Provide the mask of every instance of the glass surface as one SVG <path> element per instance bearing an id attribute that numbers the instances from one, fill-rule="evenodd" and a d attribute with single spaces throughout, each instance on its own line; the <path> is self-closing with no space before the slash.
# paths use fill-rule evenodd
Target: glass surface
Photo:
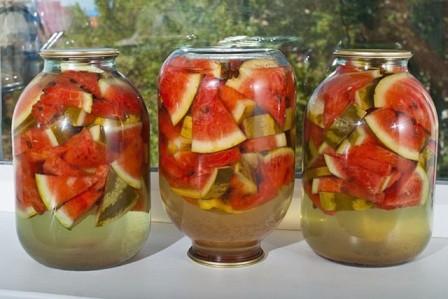
<path id="1" fill-rule="evenodd" d="M 448 147 L 443 146 L 447 135 L 447 114 L 448 79 L 446 29 L 448 25 L 447 11 L 448 0 L 408 0 L 400 1 L 378 0 L 341 1 L 323 0 L 250 0 L 246 1 L 146 0 L 133 1 L 123 0 L 106 1 L 100 0 L 35 0 L 27 2 L 27 6 L 34 17 L 37 24 L 28 30 L 39 34 L 8 35 L 12 37 L 32 37 L 36 45 L 31 61 L 39 61 L 37 50 L 54 32 L 65 31 L 61 46 L 74 47 L 119 47 L 121 54 L 117 61 L 120 69 L 136 86 L 145 100 L 151 116 L 152 165 L 157 167 L 157 75 L 162 63 L 173 50 L 182 46 L 202 46 L 215 45 L 224 40 L 249 45 L 260 41 L 260 36 L 264 45 L 281 49 L 294 69 L 297 81 L 298 124 L 303 123 L 302 112 L 313 91 L 326 75 L 333 50 L 338 47 L 377 47 L 404 48 L 413 52 L 414 56 L 410 62 L 410 69 L 429 91 L 436 104 L 440 121 L 440 152 L 438 164 L 438 179 L 448 176 Z M 10 53 L 15 53 L 17 65 L 35 66 L 35 62 L 30 62 L 22 56 L 24 46 L 10 42 L 15 46 L 7 48 L 2 44 L 1 53 L 3 64 L 1 72 L 5 73 L 5 66 L 11 59 Z M 4 159 L 11 160 L 10 149 L 10 130 L 5 124 L 2 131 Z M 6 123 L 10 122 L 12 107 L 4 109 L 3 117 Z M 16 18 L 4 19 L 0 18 L 1 28 L 8 28 L 8 21 Z M 14 105 L 18 95 L 13 93 L 12 98 L 3 105 Z M 296 167 L 300 169 L 301 149 L 299 144 Z M 39 68 L 27 77 L 31 78 L 38 72 Z M 302 127 L 298 126 L 299 138 L 302 133 Z M 16 28 L 27 28 L 22 26 L 12 25 Z M 26 86 L 28 79 L 21 86 Z"/>
<path id="2" fill-rule="evenodd" d="M 431 235 L 432 213 L 432 202 L 436 170 L 438 126 L 437 117 L 432 100 L 421 84 L 407 71 L 407 59 L 335 58 L 335 70 L 315 90 L 307 106 L 304 135 L 304 165 L 303 180 L 304 198 L 302 206 L 302 228 L 305 239 L 316 253 L 332 260 L 348 263 L 377 266 L 397 264 L 410 260 L 424 249 Z"/>
<path id="3" fill-rule="evenodd" d="M 149 203 L 149 123 L 147 111 L 139 94 L 129 82 L 115 69 L 114 58 L 73 60 L 67 57 L 45 61 L 44 70 L 23 91 L 14 110 L 12 125 L 13 151 L 15 174 L 17 232 L 22 245 L 30 255 L 40 262 L 53 267 L 73 269 L 92 269 L 115 265 L 135 255 L 147 238 L 150 222 Z"/>
<path id="4" fill-rule="evenodd" d="M 228 265 L 247 263 L 262 256 L 259 241 L 278 224 L 283 217 L 290 203 L 294 183 L 295 143 L 296 139 L 294 74 L 280 51 L 247 49 L 184 49 L 174 52 L 164 63 L 159 76 L 159 144 L 160 190 L 168 214 L 176 225 L 194 241 L 189 253 L 196 260 Z"/>

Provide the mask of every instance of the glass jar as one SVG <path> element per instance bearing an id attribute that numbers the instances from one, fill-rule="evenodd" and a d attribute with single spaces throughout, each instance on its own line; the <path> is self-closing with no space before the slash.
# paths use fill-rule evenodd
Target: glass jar
<path id="1" fill-rule="evenodd" d="M 307 105 L 304 136 L 304 167 L 303 178 L 304 198 L 302 204 L 302 228 L 305 239 L 316 253 L 331 260 L 353 264 L 380 266 L 398 264 L 411 260 L 423 250 L 431 237 L 432 213 L 432 201 L 435 179 L 438 132 L 437 116 L 433 102 L 423 86 L 408 72 L 407 65 L 411 52 L 398 50 L 337 50 L 334 54 L 334 71 L 316 89 Z"/>
<path id="2" fill-rule="evenodd" d="M 210 265 L 223 266 L 236 266 L 254 263 L 264 256 L 259 242 L 276 226 L 286 213 L 293 191 L 295 164 L 295 100 L 294 75 L 284 56 L 278 50 L 229 48 L 207 48 L 203 49 L 180 49 L 170 55 L 161 69 L 159 80 L 159 145 L 160 191 L 168 214 L 179 229 L 194 241 L 188 253 L 193 260 Z"/>
<path id="3" fill-rule="evenodd" d="M 119 52 L 114 49 L 53 49 L 41 51 L 41 56 L 45 59 L 43 71 L 35 77 L 22 93 L 14 110 L 12 129 L 15 174 L 16 206 L 16 219 L 18 236 L 24 248 L 34 259 L 48 266 L 69 269 L 94 269 L 118 264 L 134 256 L 143 245 L 148 236 L 150 223 L 149 178 L 149 127 L 148 114 L 140 95 L 127 79 L 116 70 L 114 61 Z"/>

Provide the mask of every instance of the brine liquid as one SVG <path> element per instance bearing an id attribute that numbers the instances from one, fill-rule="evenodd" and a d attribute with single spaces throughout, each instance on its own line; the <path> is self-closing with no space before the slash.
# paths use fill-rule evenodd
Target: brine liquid
<path id="1" fill-rule="evenodd" d="M 39 262 L 52 267 L 81 270 L 107 267 L 122 263 L 136 254 L 142 247 L 149 234 L 150 226 L 150 214 L 142 211 L 129 211 L 120 218 L 101 227 L 95 227 L 96 216 L 94 212 L 89 213 L 84 219 L 70 230 L 65 229 L 48 211 L 42 215 L 28 219 L 17 216 L 17 230 L 20 241 L 27 252 Z"/>
<path id="2" fill-rule="evenodd" d="M 161 195 L 165 205 L 166 211 L 177 227 L 193 240 L 193 246 L 203 250 L 221 255 L 231 254 L 235 255 L 250 254 L 251 250 L 257 250 L 260 246 L 259 241 L 265 237 L 282 219 L 287 211 L 292 197 L 293 183 L 282 188 L 276 197 L 269 201 L 252 209 L 232 213 L 228 213 L 216 210 L 205 210 L 201 209 L 196 205 L 187 201 L 173 192 L 164 178 L 160 176 L 160 187 Z"/>
<path id="3" fill-rule="evenodd" d="M 339 211 L 333 215 L 327 215 L 320 210 L 314 207 L 310 199 L 305 195 L 302 205 L 302 216 L 301 223 L 304 236 L 307 242 L 316 253 L 331 260 L 354 264 L 380 266 L 398 264 L 411 260 L 423 250 L 431 237 L 431 229 L 432 217 L 429 200 L 425 205 L 391 210 L 373 209 L 362 211 Z"/>

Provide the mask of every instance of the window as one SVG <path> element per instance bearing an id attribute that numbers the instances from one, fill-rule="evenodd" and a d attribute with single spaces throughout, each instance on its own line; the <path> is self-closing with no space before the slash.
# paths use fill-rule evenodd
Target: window
<path id="1" fill-rule="evenodd" d="M 212 45 L 231 36 L 265 36 L 264 42 L 281 49 L 288 57 L 296 72 L 300 118 L 307 100 L 315 87 L 327 74 L 332 51 L 337 47 L 403 47 L 415 53 L 410 66 L 411 72 L 419 78 L 430 91 L 438 110 L 440 125 L 439 177 L 448 177 L 448 147 L 444 147 L 448 137 L 448 0 L 410 0 L 406 1 L 370 0 L 230 0 L 139 0 L 135 1 L 119 0 L 36 0 L 9 4 L 0 3 L 0 23 L 4 29 L 0 34 L 2 89 L 2 160 L 11 160 L 10 139 L 10 123 L 13 106 L 21 89 L 40 68 L 41 62 L 37 55 L 37 50 L 53 32 L 64 31 L 63 43 L 69 47 L 116 47 L 122 52 L 118 59 L 119 68 L 140 90 L 148 106 L 152 123 L 152 165 L 157 166 L 157 97 L 156 80 L 159 68 L 171 51 L 183 45 L 199 46 Z"/>

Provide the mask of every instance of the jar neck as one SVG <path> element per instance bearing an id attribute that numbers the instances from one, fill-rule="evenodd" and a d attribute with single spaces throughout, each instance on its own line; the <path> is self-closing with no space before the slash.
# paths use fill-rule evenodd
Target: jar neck
<path id="1" fill-rule="evenodd" d="M 357 71 L 364 71 L 368 70 L 379 69 L 383 73 L 389 73 L 408 72 L 408 58 L 392 59 L 374 58 L 370 58 L 344 57 L 336 57 L 333 61 L 333 66 L 337 69 L 352 68 Z"/>
<path id="2" fill-rule="evenodd" d="M 101 70 L 107 70 L 111 71 L 115 70 L 116 66 L 115 58 L 86 59 L 75 59 L 65 58 L 59 59 L 45 59 L 44 62 L 43 72 L 59 72 L 63 70 L 81 70 L 85 69 L 88 70 L 89 68 Z"/>

